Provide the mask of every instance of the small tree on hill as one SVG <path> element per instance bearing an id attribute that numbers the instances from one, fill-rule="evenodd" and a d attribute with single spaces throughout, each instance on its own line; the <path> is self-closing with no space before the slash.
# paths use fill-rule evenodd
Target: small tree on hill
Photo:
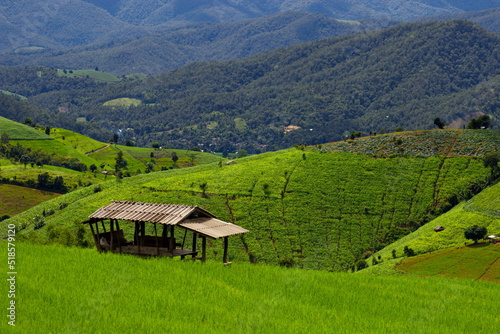
<path id="1" fill-rule="evenodd" d="M 441 118 L 437 118 L 434 120 L 434 124 L 440 129 L 443 129 L 445 125 L 446 124 L 439 119 Z"/>
<path id="2" fill-rule="evenodd" d="M 486 167 L 490 167 L 491 169 L 491 179 L 492 181 L 496 179 L 500 174 L 500 169 L 499 165 L 500 161 L 500 153 L 498 152 L 488 152 L 483 158 L 484 166 Z"/>
<path id="3" fill-rule="evenodd" d="M 483 226 L 474 225 L 465 229 L 464 234 L 465 238 L 470 240 L 474 240 L 475 245 L 480 239 L 481 239 L 485 237 L 487 233 L 487 228 Z"/>

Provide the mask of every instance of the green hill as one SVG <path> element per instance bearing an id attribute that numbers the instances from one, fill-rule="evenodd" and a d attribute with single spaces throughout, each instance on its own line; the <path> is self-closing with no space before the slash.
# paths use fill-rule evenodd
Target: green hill
<path id="1" fill-rule="evenodd" d="M 396 268 L 406 273 L 422 276 L 440 276 L 452 278 L 465 278 L 475 280 L 482 280 L 500 283 L 500 264 L 498 260 L 500 257 L 500 247 L 498 244 L 484 243 L 479 243 L 465 247 L 453 248 L 437 251 L 414 257 L 407 258 L 400 263 Z"/>
<path id="2" fill-rule="evenodd" d="M 78 223 L 85 220 L 92 212 L 113 200 L 124 200 L 199 205 L 221 218 L 249 229 L 251 233 L 233 241 L 232 254 L 235 260 L 293 265 L 298 267 L 339 271 L 349 269 L 358 261 L 409 233 L 449 209 L 460 200 L 470 198 L 470 193 L 477 192 L 488 183 L 490 173 L 480 158 L 464 156 L 434 156 L 430 157 L 396 156 L 389 158 L 373 157 L 343 152 L 322 152 L 318 150 L 304 150 L 291 149 L 236 160 L 236 165 L 214 164 L 150 174 L 104 183 L 102 192 L 94 193 L 92 189 L 84 189 L 45 203 L 7 221 L 24 227 L 18 237 L 41 243 L 80 244 L 75 236 Z M 45 210 L 55 210 L 55 214 L 45 219 L 46 224 L 59 234 L 47 233 L 47 229 L 34 230 L 28 222 Z M 210 253 L 213 258 L 221 258 L 215 242 Z M 60 202 L 68 203 L 67 209 L 58 210 Z M 477 147 L 478 141 L 470 140 L 469 147 Z M 85 241 L 91 242 L 89 232 L 85 231 Z"/>
<path id="3" fill-rule="evenodd" d="M 457 247 L 471 242 L 464 238 L 464 232 L 467 227 L 474 225 L 484 226 L 488 228 L 489 234 L 500 235 L 500 219 L 499 204 L 500 184 L 491 186 L 469 200 L 458 205 L 448 212 L 438 217 L 429 223 L 423 226 L 416 231 L 388 246 L 374 255 L 377 259 L 379 256 L 384 259 L 392 258 L 392 251 L 395 250 L 398 257 L 403 256 L 403 250 L 406 245 L 418 254 L 430 252 L 451 247 Z M 442 232 L 435 232 L 434 227 L 439 225 L 445 228 Z M 466 191 L 463 195 L 467 196 Z"/>
<path id="4" fill-rule="evenodd" d="M 7 134 L 10 140 L 52 140 L 52 138 L 44 133 L 37 130 L 27 125 L 18 123 L 8 119 L 0 116 L 0 134 Z"/>
<path id="5" fill-rule="evenodd" d="M 0 331 L 11 333 L 47 333 L 55 331 L 70 333 L 97 333 L 105 331 L 111 333 L 162 333 L 166 330 L 177 333 L 332 333 L 429 333 L 450 334 L 470 332 L 486 333 L 498 328 L 500 307 L 496 300 L 500 288 L 499 284 L 478 281 L 404 276 L 379 276 L 324 272 L 235 263 L 228 267 L 214 262 L 200 263 L 164 259 L 148 259 L 112 254 L 99 254 L 93 250 L 63 247 L 34 245 L 16 242 L 16 326 L 9 326 L 6 318 L 0 324 Z M 5 278 L 0 285 L 3 291 L 9 291 L 9 282 Z M 5 251 L 7 244 L 2 240 L 0 247 Z"/>

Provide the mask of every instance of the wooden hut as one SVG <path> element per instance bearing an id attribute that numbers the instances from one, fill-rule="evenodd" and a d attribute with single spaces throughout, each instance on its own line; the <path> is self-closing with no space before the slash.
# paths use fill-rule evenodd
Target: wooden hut
<path id="1" fill-rule="evenodd" d="M 89 216 L 89 220 L 82 223 L 89 225 L 98 251 L 106 251 L 143 256 L 166 256 L 171 257 L 180 256 L 182 260 L 186 256 L 190 256 L 194 259 L 206 260 L 206 246 L 207 238 L 215 239 L 224 238 L 224 245 L 223 262 L 228 264 L 228 237 L 249 232 L 249 231 L 237 225 L 219 220 L 211 213 L 196 206 L 179 205 L 122 201 L 113 201 L 112 203 L 99 209 Z M 127 221 L 134 224 L 133 240 L 126 240 L 123 230 L 120 226 L 120 221 Z M 184 248 L 188 231 L 192 232 L 192 243 L 189 249 Z M 146 235 L 146 223 L 153 224 L 153 235 Z M 176 238 L 175 227 L 181 227 L 184 231 L 182 238 Z M 197 239 L 201 239 L 201 256 L 198 256 Z"/>

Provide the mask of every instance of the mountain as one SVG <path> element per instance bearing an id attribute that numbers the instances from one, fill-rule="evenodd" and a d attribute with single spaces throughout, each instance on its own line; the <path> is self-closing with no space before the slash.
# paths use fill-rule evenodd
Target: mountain
<path id="1" fill-rule="evenodd" d="M 420 18 L 419 21 L 439 20 L 460 19 L 466 19 L 475 22 L 493 32 L 500 33 L 500 7 L 491 9 L 473 12 L 465 12 L 456 14 L 440 16 L 432 16 L 424 18 Z"/>
<path id="2" fill-rule="evenodd" d="M 29 97 L 28 102 L 50 110 L 53 116 L 43 120 L 55 126 L 64 119 L 66 129 L 79 117 L 86 117 L 88 130 L 133 128 L 137 137 L 136 142 L 144 147 L 155 141 L 178 148 L 198 147 L 220 152 L 233 152 L 243 148 L 249 152 L 259 152 L 284 148 L 303 143 L 323 143 L 343 139 L 353 131 L 361 131 L 365 134 L 402 128 L 410 130 L 434 128 L 434 119 L 439 116 L 444 122 L 462 124 L 482 114 L 498 117 L 500 78 L 499 53 L 500 37 L 468 21 L 452 21 L 404 24 L 383 30 L 351 35 L 293 46 L 235 61 L 195 63 L 155 76 L 137 79 L 126 79 L 114 84 L 94 83 L 89 79 L 59 78 L 54 70 L 0 68 L 4 73 L 0 78 L 0 89 Z M 118 97 L 134 98 L 144 102 L 134 107 L 111 109 L 102 104 Z M 62 114 L 56 111 L 63 105 L 70 111 Z M 23 79 L 18 79 L 18 71 L 23 71 Z"/>
<path id="3" fill-rule="evenodd" d="M 190 25 L 186 27 L 174 29 L 161 28 L 149 30 L 131 28 L 125 38 L 123 29 L 116 33 L 111 33 L 92 44 L 73 48 L 26 55 L 12 54 L 2 56 L 1 65 L 41 65 L 72 69 L 98 68 L 120 75 L 140 72 L 145 73 L 157 73 L 178 67 L 194 61 L 237 59 L 285 46 L 358 32 L 386 27 L 395 23 L 386 21 L 375 21 L 349 22 L 339 21 L 322 15 L 299 12 L 287 12 L 274 15 L 230 23 Z"/>

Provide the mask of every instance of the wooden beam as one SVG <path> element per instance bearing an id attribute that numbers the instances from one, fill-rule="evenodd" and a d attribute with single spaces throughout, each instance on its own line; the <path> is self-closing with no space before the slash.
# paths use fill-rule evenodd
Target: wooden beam
<path id="1" fill-rule="evenodd" d="M 114 247 L 114 220 L 112 219 L 110 219 L 110 250 L 113 251 Z"/>
<path id="2" fill-rule="evenodd" d="M 122 253 L 121 240 L 119 230 L 120 232 L 120 228 L 118 220 L 115 220 L 116 227 L 117 231 L 119 252 Z"/>
<path id="3" fill-rule="evenodd" d="M 224 237 L 224 248 L 223 259 L 223 263 L 228 263 L 227 259 L 228 251 L 228 237 L 226 237 L 228 236 Z"/>
<path id="4" fill-rule="evenodd" d="M 197 233 L 193 232 L 192 250 L 194 252 L 198 251 L 197 250 L 196 248 L 197 237 L 198 237 Z M 192 257 L 193 258 L 197 255 L 193 254 Z"/>
<path id="5" fill-rule="evenodd" d="M 101 222 L 104 233 L 106 233 L 106 228 L 105 227 L 104 220 L 101 220 Z"/>
<path id="6" fill-rule="evenodd" d="M 169 250 L 173 255 L 173 251 L 175 248 L 174 231 L 175 226 L 173 225 L 171 225 L 170 228 L 170 233 L 169 246 Z"/>
<path id="7" fill-rule="evenodd" d="M 153 223 L 154 225 L 155 238 L 156 242 L 157 254 L 159 257 L 160 253 L 159 244 L 157 230 L 157 224 L 155 223 Z"/>
<path id="8" fill-rule="evenodd" d="M 95 223 L 91 221 L 89 224 L 91 230 L 92 236 L 93 234 L 94 241 L 96 245 L 96 247 L 99 251 L 100 246 L 99 244 L 99 240 L 98 240 L 94 230 L 93 224 Z"/>
<path id="9" fill-rule="evenodd" d="M 206 260 L 206 236 L 202 236 L 202 261 L 205 262 Z"/>
<path id="10" fill-rule="evenodd" d="M 97 244 L 99 252 L 102 252 L 102 248 L 100 244 L 100 239 L 99 226 L 97 221 L 96 224 L 96 233 L 98 242 Z"/>

